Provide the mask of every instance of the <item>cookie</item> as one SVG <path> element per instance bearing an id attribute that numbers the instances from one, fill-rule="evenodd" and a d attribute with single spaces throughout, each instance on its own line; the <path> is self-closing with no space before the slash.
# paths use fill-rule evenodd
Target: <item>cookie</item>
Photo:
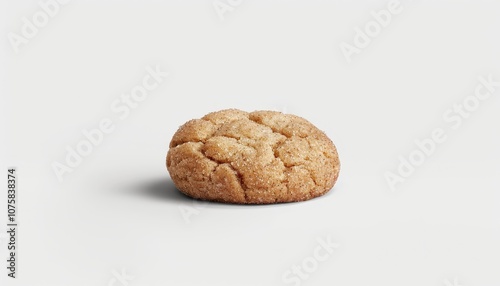
<path id="1" fill-rule="evenodd" d="M 179 190 L 189 196 L 197 199 L 239 204 L 265 204 L 303 201 L 326 194 L 334 185 L 339 175 L 340 164 L 336 148 L 332 141 L 321 131 L 309 122 L 298 116 L 272 111 L 256 111 L 250 113 L 235 109 L 212 112 L 200 119 L 190 120 L 179 128 L 172 138 L 166 160 L 167 168 L 174 183 Z"/>

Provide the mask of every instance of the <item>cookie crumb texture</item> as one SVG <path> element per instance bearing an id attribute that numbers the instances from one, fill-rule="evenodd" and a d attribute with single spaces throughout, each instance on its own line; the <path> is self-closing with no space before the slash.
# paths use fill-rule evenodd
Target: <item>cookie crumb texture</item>
<path id="1" fill-rule="evenodd" d="M 323 195 L 331 189 L 337 180 L 340 168 L 340 164 L 336 148 L 327 136 L 308 121 L 298 116 L 271 111 L 258 111 L 250 113 L 234 109 L 212 112 L 202 118 L 189 121 L 179 128 L 172 139 L 167 156 L 167 168 L 173 181 L 179 190 L 187 195 L 197 199 L 242 204 L 265 204 L 302 201 Z"/>

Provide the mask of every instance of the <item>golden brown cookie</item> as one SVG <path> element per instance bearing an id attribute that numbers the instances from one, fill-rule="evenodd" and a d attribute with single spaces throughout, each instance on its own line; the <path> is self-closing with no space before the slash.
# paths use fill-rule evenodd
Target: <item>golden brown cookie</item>
<path id="1" fill-rule="evenodd" d="M 211 113 L 202 118 L 189 121 L 179 128 L 172 138 L 167 156 L 167 168 L 173 181 L 179 190 L 187 195 L 197 199 L 242 204 L 263 204 L 302 201 L 323 195 L 331 189 L 337 180 L 340 168 L 340 164 L 336 148 L 330 139 L 321 131 L 305 119 L 294 115 L 271 111 L 256 111 L 250 113 L 234 109 L 230 109 Z"/>

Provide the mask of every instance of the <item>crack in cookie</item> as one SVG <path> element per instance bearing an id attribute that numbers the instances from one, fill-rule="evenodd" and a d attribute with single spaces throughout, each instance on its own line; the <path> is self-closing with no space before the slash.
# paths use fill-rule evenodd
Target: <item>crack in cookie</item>
<path id="1" fill-rule="evenodd" d="M 247 197 L 247 196 L 246 192 L 247 188 L 243 180 L 243 178 L 241 174 L 232 166 L 230 162 L 225 162 L 216 160 L 216 159 L 209 156 L 203 152 L 201 153 L 203 153 L 205 157 L 214 162 L 217 163 L 216 169 L 222 165 L 223 165 L 231 169 L 234 173 L 235 174 L 238 181 L 238 183 L 241 187 L 242 188 L 244 197 L 246 203 Z M 212 176 L 211 179 L 212 181 Z"/>

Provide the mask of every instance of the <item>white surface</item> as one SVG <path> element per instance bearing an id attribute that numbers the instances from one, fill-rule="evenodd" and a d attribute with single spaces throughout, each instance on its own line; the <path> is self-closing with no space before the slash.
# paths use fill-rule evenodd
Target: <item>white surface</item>
<path id="1" fill-rule="evenodd" d="M 402 4 L 404 8 L 349 64 L 338 46 L 343 42 L 352 44 L 356 26 L 361 27 L 373 19 L 369 11 L 386 8 L 387 1 L 301 1 L 244 1 L 220 20 L 210 1 L 74 1 L 68 4 L 16 54 L 6 36 L 8 32 L 20 33 L 23 17 L 30 17 L 40 9 L 36 1 L 2 1 L 2 26 L 0 154 L 2 173 L 9 165 L 19 168 L 19 270 L 17 280 L 7 279 L 4 267 L 0 274 L 0 285 L 294 285 L 281 280 L 284 273 L 294 264 L 299 265 L 313 255 L 319 239 L 329 237 L 340 245 L 301 285 L 500 285 L 500 183 L 499 89 L 455 131 L 442 118 L 443 112 L 473 93 L 481 74 L 500 81 L 499 3 L 491 1 L 415 1 Z M 238 108 L 246 110 L 275 109 L 303 116 L 325 131 L 337 145 L 343 165 L 338 183 L 327 196 L 301 203 L 264 206 L 237 206 L 209 203 L 196 206 L 197 212 L 187 223 L 178 207 L 193 207 L 193 202 L 177 193 L 169 181 L 164 161 L 170 139 L 178 126 L 188 120 L 222 108 Z M 408 156 L 415 147 L 414 141 L 428 137 L 435 128 L 444 128 L 449 138 L 393 193 L 384 179 L 385 171 L 396 171 L 399 156 Z M 61 184 L 50 166 L 55 161 L 64 162 L 65 148 L 83 140 L 82 129 L 93 129 L 106 116 L 117 126 Z M 112 112 L 109 104 L 142 82 L 147 67 L 158 64 L 171 75 L 123 121 Z M 135 278 L 125 284 L 115 283 L 113 271 L 123 270 Z M 5 224 L 5 196 L 3 191 L 0 206 L 2 235 Z M 5 236 L 1 236 L 0 258 L 6 257 Z"/>

